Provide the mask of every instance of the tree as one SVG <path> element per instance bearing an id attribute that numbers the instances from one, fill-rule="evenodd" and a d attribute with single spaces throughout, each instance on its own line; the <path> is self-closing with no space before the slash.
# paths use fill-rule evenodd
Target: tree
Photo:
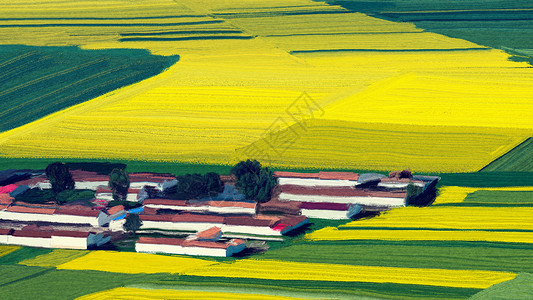
<path id="1" fill-rule="evenodd" d="M 116 201 L 126 201 L 129 187 L 130 186 L 130 182 L 128 174 L 122 169 L 114 168 L 110 174 L 108 186 L 112 190 L 113 194 L 113 199 Z"/>
<path id="2" fill-rule="evenodd" d="M 231 171 L 231 174 L 235 175 L 237 179 L 246 174 L 250 173 L 254 174 L 258 176 L 261 170 L 261 165 L 257 160 L 253 160 L 247 159 L 249 160 L 239 162 L 239 163 L 234 166 Z"/>
<path id="3" fill-rule="evenodd" d="M 204 180 L 206 188 L 207 194 L 210 196 L 215 196 L 220 193 L 224 192 L 224 183 L 220 178 L 219 174 L 213 172 L 209 172 L 204 175 Z"/>
<path id="4" fill-rule="evenodd" d="M 130 213 L 125 219 L 126 220 L 124 224 L 123 223 L 123 228 L 126 232 L 130 232 L 134 234 L 135 235 L 138 230 L 139 230 L 143 223 L 140 219 L 138 215 Z"/>
<path id="5" fill-rule="evenodd" d="M 197 174 L 188 174 L 184 175 L 177 176 L 178 183 L 177 184 L 177 195 L 182 198 L 191 199 L 200 197 L 201 195 L 205 195 L 207 192 L 204 180 L 204 176 Z"/>
<path id="6" fill-rule="evenodd" d="M 45 172 L 48 179 L 52 187 L 52 190 L 55 196 L 54 198 L 57 204 L 61 204 L 57 196 L 60 193 L 67 190 L 73 190 L 75 186 L 75 183 L 70 172 L 68 167 L 64 164 L 60 162 L 56 162 L 47 166 Z"/>
<path id="7" fill-rule="evenodd" d="M 256 211 L 258 211 L 261 203 L 265 203 L 270 200 L 273 188 L 277 185 L 277 178 L 273 176 L 273 172 L 266 168 L 261 168 L 260 162 L 247 160 L 246 162 L 241 162 L 232 169 L 233 174 L 237 177 L 237 181 L 236 185 L 237 189 L 243 193 L 247 199 L 253 200 L 257 202 Z M 256 166 L 259 166 L 259 170 L 257 170 Z M 236 173 L 233 173 L 235 169 Z M 245 170 L 249 170 L 246 173 Z"/>

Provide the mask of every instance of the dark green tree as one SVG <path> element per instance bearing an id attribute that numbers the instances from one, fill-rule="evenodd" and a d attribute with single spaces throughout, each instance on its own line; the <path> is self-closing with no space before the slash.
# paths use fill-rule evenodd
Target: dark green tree
<path id="1" fill-rule="evenodd" d="M 278 182 L 276 177 L 274 177 L 273 172 L 267 168 L 262 168 L 260 162 L 247 160 L 246 162 L 241 162 L 232 169 L 232 173 L 237 177 L 237 181 L 236 186 L 239 191 L 244 194 L 246 198 L 257 202 L 256 211 L 259 211 L 260 204 L 268 202 L 271 198 L 273 188 L 277 185 Z"/>
<path id="2" fill-rule="evenodd" d="M 199 196 L 207 194 L 207 192 L 204 180 L 204 176 L 197 174 L 187 174 L 183 175 L 177 176 L 177 190 L 176 194 L 182 198 L 189 199 L 198 198 Z"/>
<path id="3" fill-rule="evenodd" d="M 232 168 L 231 173 L 232 174 L 238 179 L 242 176 L 249 173 L 256 174 L 258 177 L 261 170 L 261 165 L 257 160 L 253 160 L 247 159 L 249 160 L 239 162 Z"/>
<path id="4" fill-rule="evenodd" d="M 131 214 L 131 213 L 124 219 L 126 220 L 124 224 L 123 225 L 123 229 L 127 232 L 133 233 L 135 235 L 138 230 L 139 230 L 143 223 L 142 222 L 137 214 Z"/>
<path id="5" fill-rule="evenodd" d="M 224 191 L 224 182 L 220 179 L 220 175 L 216 173 L 212 172 L 211 172 L 204 174 L 204 180 L 206 188 L 207 194 L 210 196 L 215 196 L 220 193 Z"/>
<path id="6" fill-rule="evenodd" d="M 60 162 L 56 162 L 47 166 L 45 172 L 47 177 L 50 182 L 53 192 L 55 196 L 54 198 L 57 204 L 62 204 L 58 199 L 57 195 L 62 192 L 67 190 L 71 190 L 75 188 L 75 183 L 70 172 L 68 167 L 64 164 Z"/>
<path id="7" fill-rule="evenodd" d="M 130 182 L 128 174 L 122 169 L 117 168 L 112 170 L 110 174 L 108 186 L 112 190 L 113 194 L 113 199 L 116 201 L 126 201 L 129 187 L 130 186 Z"/>

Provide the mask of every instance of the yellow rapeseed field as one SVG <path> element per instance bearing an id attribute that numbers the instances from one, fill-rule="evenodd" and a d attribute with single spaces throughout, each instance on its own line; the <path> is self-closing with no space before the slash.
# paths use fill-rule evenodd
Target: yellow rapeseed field
<path id="1" fill-rule="evenodd" d="M 455 229 L 475 229 L 482 230 L 486 229 L 509 230 L 529 230 L 533 231 L 533 208 L 527 207 L 439 207 L 431 206 L 422 208 L 414 207 L 409 207 L 395 208 L 376 217 L 368 219 L 363 219 L 350 222 L 344 225 L 340 225 L 339 228 L 373 227 L 416 228 Z"/>
<path id="2" fill-rule="evenodd" d="M 93 270 L 110 272 L 127 273 L 133 274 L 140 273 L 180 273 L 188 269 L 212 265 L 212 262 L 199 259 L 171 256 L 165 256 L 152 254 L 106 251 L 93 251 L 84 256 L 57 266 L 58 269 L 83 270 Z"/>
<path id="3" fill-rule="evenodd" d="M 522 141 L 525 131 L 521 130 L 494 128 L 448 126 L 444 127 L 364 123 L 317 119 L 306 121 L 305 126 L 295 125 L 289 129 L 253 142 L 254 149 L 262 150 L 272 164 L 281 166 L 287 165 L 305 168 L 310 160 L 316 165 L 343 168 L 379 170 L 390 170 L 407 168 L 437 172 L 476 171 L 510 150 L 512 146 Z M 246 146 L 235 153 L 244 156 L 242 152 L 249 151 L 250 147 Z M 278 145 L 278 149 L 274 149 L 272 145 Z M 286 143 L 289 147 L 283 148 Z M 277 155 L 279 151 L 283 155 Z M 423 140 L 425 145 L 421 146 Z"/>
<path id="4" fill-rule="evenodd" d="M 433 204 L 461 203 L 469 194 L 482 190 L 487 191 L 533 191 L 533 187 L 496 187 L 492 188 L 470 187 L 444 186 L 439 189 L 439 195 L 435 200 Z"/>
<path id="5" fill-rule="evenodd" d="M 305 238 L 312 241 L 331 241 L 354 240 L 382 240 L 405 241 L 480 241 L 495 242 L 524 243 L 533 244 L 533 235 L 531 232 L 497 231 L 465 230 L 408 230 L 394 229 L 390 230 L 384 229 L 346 229 L 340 230 L 334 227 L 327 227 L 306 235 Z M 456 217 L 461 219 L 461 216 Z"/>
<path id="6" fill-rule="evenodd" d="M 265 134 L 295 124 L 294 112 L 287 108 L 292 104 L 305 111 L 307 103 L 296 100 L 305 90 L 314 101 L 313 107 L 320 110 L 314 127 L 291 145 L 278 145 L 276 159 L 263 163 L 286 167 L 352 167 L 378 169 L 409 167 L 416 171 L 460 172 L 477 170 L 533 134 L 533 85 L 533 70 L 524 63 L 508 61 L 508 55 L 499 50 L 464 50 L 468 48 L 485 48 L 469 42 L 423 31 L 411 24 L 381 20 L 358 13 L 320 14 L 344 9 L 309 0 L 265 1 L 231 1 L 153 0 L 139 4 L 124 0 L 103 3 L 93 1 L 69 1 L 68 6 L 52 1 L 2 3 L 0 7 L 4 19 L 0 20 L 0 43 L 39 45 L 78 45 L 87 49 L 118 48 L 140 48 L 162 55 L 180 55 L 180 61 L 160 75 L 110 93 L 7 132 L 0 134 L 0 157 L 49 157 L 122 159 L 232 164 L 242 158 L 240 151 L 263 138 Z M 163 41 L 123 39 L 129 37 L 156 37 L 160 33 L 176 38 L 191 37 L 196 39 Z M 216 39 L 216 31 L 234 30 L 236 36 L 250 39 Z M 85 20 L 12 20 L 29 16 L 53 18 L 77 17 Z M 198 31 L 210 31 L 215 39 L 199 39 Z M 131 19 L 98 20 L 94 17 L 116 17 L 118 13 Z M 279 12 L 296 14 L 279 17 Z M 409 49 L 434 51 L 404 51 Z M 330 50 L 354 50 L 358 52 Z"/>
<path id="7" fill-rule="evenodd" d="M 57 249 L 54 249 L 52 252 L 45 254 L 32 258 L 21 261 L 19 264 L 30 266 L 51 267 L 55 267 L 70 261 L 81 257 L 89 253 L 89 251 L 83 250 L 58 249 Z"/>
<path id="8" fill-rule="evenodd" d="M 299 299 L 301 298 L 274 296 L 254 294 L 216 292 L 193 291 L 189 290 L 148 289 L 146 289 L 122 287 L 95 293 L 76 298 L 80 300 L 103 299 L 214 299 L 231 300 L 240 299 L 263 300 L 270 300 L 279 299 L 284 300 L 295 299 Z"/>
<path id="9" fill-rule="evenodd" d="M 21 248 L 18 246 L 4 245 L 0 245 L 0 257 L 8 254 L 19 249 Z"/>
<path id="10" fill-rule="evenodd" d="M 318 281 L 365 282 L 411 284 L 454 287 L 467 288 L 486 288 L 492 285 L 515 278 L 517 274 L 503 272 L 468 270 L 454 270 L 411 268 L 406 268 L 328 264 L 289 262 L 270 260 L 253 260 L 241 260 L 231 264 L 223 263 L 207 267 L 188 270 L 183 274 L 198 276 L 218 277 L 251 278 L 278 280 L 282 279 Z"/>

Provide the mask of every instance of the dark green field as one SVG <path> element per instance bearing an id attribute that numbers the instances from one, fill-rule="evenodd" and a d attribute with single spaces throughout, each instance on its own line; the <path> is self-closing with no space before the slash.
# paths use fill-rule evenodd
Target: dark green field
<path id="1" fill-rule="evenodd" d="M 504 50 L 511 54 L 519 55 L 516 59 L 528 61 L 533 64 L 533 55 L 527 53 L 527 49 L 533 49 L 533 9 L 533 1 L 483 0 L 465 0 L 461 1 L 453 0 L 436 1 L 432 0 L 385 0 L 377 1 L 355 0 L 327 0 L 326 3 L 340 5 L 349 10 L 365 13 L 372 16 L 397 22 L 412 22 L 418 27 L 428 31 L 437 33 L 456 38 L 464 39 L 481 45 Z"/>
<path id="2" fill-rule="evenodd" d="M 15 128 L 48 115 L 57 111 L 89 100 L 121 87 L 135 83 L 158 74 L 176 62 L 178 58 L 151 55 L 148 51 L 132 49 L 88 50 L 82 50 L 76 47 L 37 47 L 18 45 L 0 45 L 0 132 Z"/>
<path id="3" fill-rule="evenodd" d="M 504 155 L 495 160 L 491 163 L 482 169 L 481 172 L 489 172 L 510 171 L 529 172 L 533 171 L 533 138 L 530 138 L 525 141 Z"/>

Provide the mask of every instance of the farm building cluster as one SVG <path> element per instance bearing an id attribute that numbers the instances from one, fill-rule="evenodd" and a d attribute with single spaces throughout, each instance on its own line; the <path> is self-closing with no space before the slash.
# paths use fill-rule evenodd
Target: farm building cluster
<path id="1" fill-rule="evenodd" d="M 129 173 L 129 182 L 124 203 L 116 203 L 113 192 L 109 187 L 110 176 L 88 171 L 70 170 L 77 191 L 91 191 L 91 199 L 59 204 L 52 201 L 31 201 L 27 196 L 38 191 L 49 191 L 53 186 L 44 172 L 25 170 L 9 170 L 0 172 L 0 243 L 33 247 L 83 249 L 98 249 L 128 236 L 126 225 L 129 215 L 138 215 L 139 227 L 135 230 L 141 235 L 135 242 L 135 250 L 139 252 L 210 256 L 232 256 L 247 249 L 246 245 L 255 241 L 283 241 L 283 236 L 305 228 L 310 218 L 329 219 L 348 219 L 410 204 L 409 186 L 417 187 L 419 196 L 435 186 L 439 178 L 430 176 L 387 176 L 375 173 L 359 174 L 348 172 L 323 172 L 313 173 L 273 172 L 277 184 L 271 191 L 269 200 L 263 203 L 247 199 L 236 185 L 235 175 L 220 175 L 223 188 L 220 192 L 191 199 L 178 199 L 166 196 L 166 192 L 177 185 L 178 178 L 171 174 L 145 173 Z"/>

